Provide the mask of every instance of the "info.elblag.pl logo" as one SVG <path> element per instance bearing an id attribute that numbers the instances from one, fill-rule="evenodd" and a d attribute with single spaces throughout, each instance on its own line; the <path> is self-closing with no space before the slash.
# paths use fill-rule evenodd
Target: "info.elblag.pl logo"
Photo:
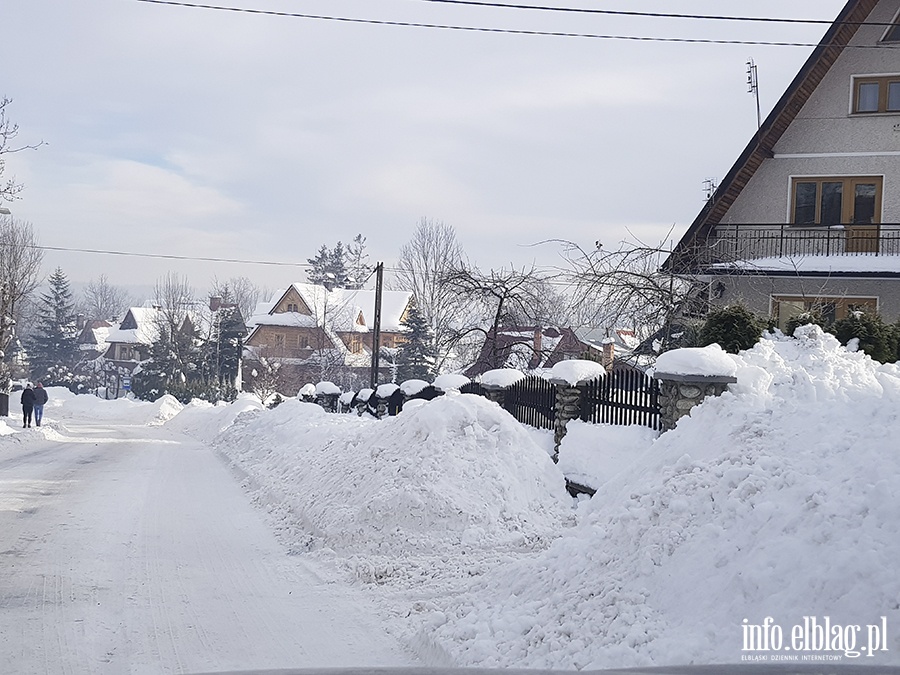
<path id="1" fill-rule="evenodd" d="M 745 618 L 742 624 L 742 660 L 771 660 L 788 661 L 839 660 L 843 658 L 871 657 L 880 652 L 886 652 L 888 638 L 886 617 L 882 616 L 878 623 L 861 625 L 853 624 L 843 625 L 833 622 L 830 617 L 804 616 L 801 622 L 785 630 L 771 617 L 766 617 L 761 624 L 752 624 Z"/>

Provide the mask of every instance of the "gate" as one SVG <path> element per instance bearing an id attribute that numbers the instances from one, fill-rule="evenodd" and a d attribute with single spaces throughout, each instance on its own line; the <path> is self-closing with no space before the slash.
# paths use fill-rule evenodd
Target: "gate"
<path id="1" fill-rule="evenodd" d="M 613 372 L 586 383 L 582 388 L 582 402 L 581 419 L 586 422 L 619 425 L 643 425 L 658 431 L 660 425 L 659 384 L 657 380 L 639 371 L 633 370 L 613 370 Z"/>
<path id="2" fill-rule="evenodd" d="M 529 376 L 510 386 L 506 391 L 506 400 L 505 407 L 519 422 L 539 428 L 553 429 L 555 418 L 556 387 L 543 378 L 536 376 Z"/>

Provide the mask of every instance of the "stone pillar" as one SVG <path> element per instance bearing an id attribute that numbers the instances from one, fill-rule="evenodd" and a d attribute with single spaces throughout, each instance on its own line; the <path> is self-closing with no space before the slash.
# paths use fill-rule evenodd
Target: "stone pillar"
<path id="1" fill-rule="evenodd" d="M 727 390 L 728 385 L 738 380 L 732 376 L 711 376 L 657 373 L 653 375 L 660 383 L 660 393 L 659 397 L 660 411 L 660 426 L 662 432 L 673 429 L 680 418 L 689 414 L 692 409 L 706 398 L 712 396 L 719 396 Z"/>
<path id="2" fill-rule="evenodd" d="M 506 407 L 506 388 L 495 385 L 483 385 L 484 393 L 485 398 L 496 403 L 505 409 Z"/>
<path id="3" fill-rule="evenodd" d="M 578 385 L 573 385 L 566 381 L 554 379 L 550 381 L 556 386 L 556 400 L 554 408 L 555 413 L 554 430 L 554 453 L 553 458 L 554 462 L 558 461 L 558 455 L 561 442 L 565 435 L 567 422 L 574 419 L 581 419 L 581 391 Z"/>

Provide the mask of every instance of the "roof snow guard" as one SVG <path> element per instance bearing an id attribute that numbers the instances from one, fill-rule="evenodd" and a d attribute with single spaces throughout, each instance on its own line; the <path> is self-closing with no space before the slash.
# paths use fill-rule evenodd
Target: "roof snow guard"
<path id="1" fill-rule="evenodd" d="M 706 237 L 711 229 L 719 223 L 765 159 L 773 158 L 773 148 L 791 124 L 855 34 L 877 4 L 879 0 L 849 0 L 783 95 L 720 184 L 713 197 L 709 200 L 663 265 L 663 269 L 679 272 L 690 266 L 693 256 L 688 254 L 696 239 Z"/>

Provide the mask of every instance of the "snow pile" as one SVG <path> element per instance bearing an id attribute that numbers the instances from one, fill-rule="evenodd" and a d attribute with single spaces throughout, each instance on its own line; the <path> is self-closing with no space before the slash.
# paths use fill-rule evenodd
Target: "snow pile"
<path id="1" fill-rule="evenodd" d="M 566 433 L 559 448 L 558 467 L 568 479 L 580 484 L 597 489 L 628 466 L 640 460 L 651 447 L 659 432 L 644 426 L 620 426 L 584 423 L 578 419 L 567 422 Z"/>
<path id="2" fill-rule="evenodd" d="M 900 458 L 896 440 L 900 433 L 900 366 L 878 364 L 862 354 L 846 352 L 833 337 L 809 326 L 795 339 L 767 340 L 731 359 L 739 381 L 728 394 L 706 401 L 605 484 L 595 497 L 580 506 L 579 524 L 534 558 L 522 558 L 479 579 L 469 595 L 442 606 L 422 632 L 440 644 L 459 665 L 547 668 L 596 668 L 651 664 L 737 662 L 742 656 L 742 622 L 759 625 L 769 616 L 783 630 L 786 642 L 805 615 L 842 626 L 861 625 L 860 643 L 866 642 L 866 627 L 887 620 L 889 647 L 865 663 L 900 662 L 900 577 L 896 573 L 900 550 Z"/>
<path id="3" fill-rule="evenodd" d="M 376 394 L 377 398 L 386 399 L 392 395 L 399 389 L 399 385 L 392 383 L 385 383 L 387 384 L 382 384 L 377 387 Z"/>
<path id="4" fill-rule="evenodd" d="M 574 386 L 580 382 L 592 380 L 605 374 L 606 370 L 601 364 L 593 361 L 581 360 L 565 360 L 554 365 L 551 371 L 551 378 L 557 380 L 561 380 Z"/>
<path id="5" fill-rule="evenodd" d="M 328 415 L 316 406 L 290 401 L 265 414 L 240 418 L 217 439 L 217 447 L 267 493 L 266 499 L 289 505 L 291 523 L 303 523 L 312 546 L 324 546 L 351 558 L 349 563 L 360 577 L 372 580 L 428 578 L 442 575 L 467 578 L 485 557 L 543 548 L 570 521 L 571 507 L 562 476 L 548 456 L 507 412 L 480 396 L 449 394 L 382 421 L 343 415 Z"/>
<path id="6" fill-rule="evenodd" d="M 511 386 L 516 383 L 525 378 L 526 376 L 522 371 L 515 369 L 498 369 L 490 370 L 482 374 L 479 379 L 482 385 L 487 386 L 492 386 L 504 388 Z"/>
<path id="7" fill-rule="evenodd" d="M 418 379 L 411 379 L 403 382 L 400 386 L 403 393 L 407 396 L 413 396 L 419 393 L 430 385 L 426 381 Z"/>
<path id="8" fill-rule="evenodd" d="M 470 382 L 469 378 L 461 374 L 447 373 L 438 376 L 434 381 L 433 386 L 441 391 L 446 392 L 453 390 L 458 390 Z"/>
<path id="9" fill-rule="evenodd" d="M 248 394 L 241 394 L 235 402 L 231 404 L 222 403 L 215 405 L 208 402 L 196 399 L 179 411 L 166 422 L 166 427 L 175 430 L 185 433 L 205 442 L 210 442 L 220 433 L 232 425 L 238 416 L 247 412 L 256 411 L 264 409 L 258 398 Z"/>
<path id="10" fill-rule="evenodd" d="M 683 375 L 716 376 L 732 377 L 736 374 L 737 366 L 734 359 L 717 344 L 699 348 L 685 348 L 668 351 L 660 355 L 656 360 L 655 369 L 656 374 Z"/>
<path id="11" fill-rule="evenodd" d="M 176 416 L 183 410 L 184 406 L 173 396 L 166 394 L 161 397 L 151 404 L 153 408 L 154 413 L 148 424 L 153 425 L 162 425 Z"/>
<path id="12" fill-rule="evenodd" d="M 342 393 L 340 387 L 329 381 L 321 381 L 315 387 L 315 395 L 338 395 Z"/>

